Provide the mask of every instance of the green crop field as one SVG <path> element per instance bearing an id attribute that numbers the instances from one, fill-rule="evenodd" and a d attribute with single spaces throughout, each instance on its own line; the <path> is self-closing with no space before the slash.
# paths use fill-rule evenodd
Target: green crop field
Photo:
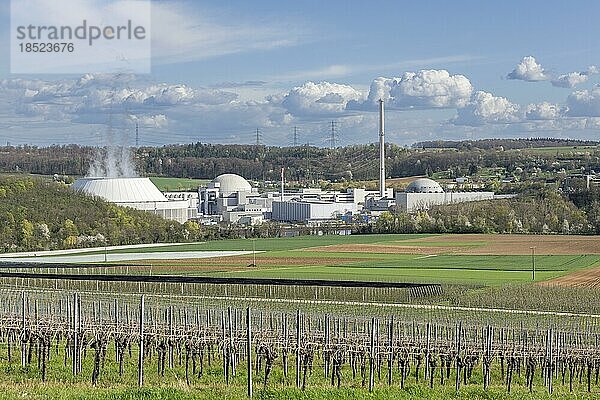
<path id="1" fill-rule="evenodd" d="M 492 240 L 471 240 L 466 236 L 457 241 L 455 236 L 447 235 L 434 242 L 425 240 L 436 235 L 367 235 L 333 236 L 308 236 L 285 238 L 223 240 L 183 245 L 115 250 L 108 253 L 214 251 L 249 251 L 256 250 L 256 267 L 248 267 L 252 259 L 252 255 L 227 257 L 215 259 L 194 259 L 173 261 L 165 260 L 141 261 L 136 264 L 152 265 L 154 273 L 204 276 L 350 280 L 444 283 L 478 285 L 497 285 L 507 283 L 527 283 L 532 281 L 532 260 L 530 255 L 490 255 L 443 252 L 446 247 L 467 251 L 473 249 L 484 248 Z M 600 265 L 600 255 L 594 254 L 536 255 L 535 260 L 535 281 L 541 281 L 556 278 L 577 270 Z M 435 254 L 408 254 L 404 251 L 383 251 L 390 247 L 395 250 L 397 246 L 416 247 Z M 353 245 L 365 246 L 365 251 L 353 249 Z M 344 246 L 330 248 L 322 246 Z"/>
<path id="2" fill-rule="evenodd" d="M 335 254 L 331 265 L 305 266 L 260 267 L 246 271 L 215 273 L 221 276 L 303 279 L 332 279 L 380 281 L 451 283 L 492 285 L 506 283 L 529 282 L 532 278 L 530 258 L 526 256 L 438 256 L 425 259 L 409 255 L 398 255 L 382 261 L 364 261 L 348 265 L 336 265 Z M 536 272 L 536 282 L 561 276 L 571 271 L 593 265 L 600 261 L 600 256 L 592 256 L 576 260 L 571 256 L 550 256 L 542 260 Z M 337 254 L 340 258 L 344 254 Z"/>

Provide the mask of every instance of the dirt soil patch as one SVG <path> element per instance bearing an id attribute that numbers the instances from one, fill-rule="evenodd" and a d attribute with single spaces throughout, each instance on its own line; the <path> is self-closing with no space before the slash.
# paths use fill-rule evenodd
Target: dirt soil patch
<path id="1" fill-rule="evenodd" d="M 421 254 L 425 255 L 438 254 L 493 255 L 531 255 L 531 247 L 535 247 L 535 254 L 540 255 L 567 255 L 600 254 L 600 236 L 515 235 L 483 234 L 465 234 L 463 235 L 441 235 L 406 241 L 398 241 L 393 244 L 389 243 L 383 244 L 368 244 L 336 245 L 316 247 L 305 250 L 320 252 L 336 252 L 384 254 Z"/>
<path id="2" fill-rule="evenodd" d="M 580 270 L 561 277 L 538 283 L 541 285 L 557 286 L 576 287 L 581 287 L 596 288 L 600 287 L 600 266 L 588 269 Z"/>
<path id="3" fill-rule="evenodd" d="M 458 251 L 459 247 L 431 246 L 405 245 L 371 244 L 345 244 L 341 245 L 335 245 L 315 247 L 305 250 L 309 251 L 320 252 L 332 252 L 355 253 L 389 254 L 420 254 L 429 255 L 445 253 L 450 253 Z"/>
<path id="4" fill-rule="evenodd" d="M 464 246 L 459 248 L 458 254 L 491 255 L 526 255 L 531 254 L 531 247 L 535 247 L 535 253 L 541 255 L 570 255 L 593 254 L 600 254 L 600 236 L 556 235 L 495 235 L 478 234 L 474 235 L 447 235 L 425 238 L 421 241 L 430 243 L 441 242 L 445 244 L 457 243 L 480 242 L 486 242 L 479 246 Z"/>

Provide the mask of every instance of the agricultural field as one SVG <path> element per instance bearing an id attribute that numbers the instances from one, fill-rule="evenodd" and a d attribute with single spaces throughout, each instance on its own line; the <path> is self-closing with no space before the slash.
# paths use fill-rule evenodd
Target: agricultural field
<path id="1" fill-rule="evenodd" d="M 209 182 L 209 180 L 203 179 L 180 178 L 166 177 L 158 177 L 149 177 L 152 182 L 162 191 L 196 191 L 200 185 L 204 185 Z"/>
<path id="2" fill-rule="evenodd" d="M 561 277 L 570 273 L 600 265 L 600 238 L 579 236 L 460 235 L 366 235 L 362 236 L 309 236 L 292 238 L 245 240 L 229 240 L 177 246 L 178 252 L 201 251 L 243 251 L 252 252 L 254 248 L 257 253 L 238 256 L 199 259 L 138 261 L 130 264 L 146 267 L 151 264 L 153 273 L 211 276 L 307 279 L 334 279 L 442 283 L 484 285 L 499 285 L 509 283 L 528 283 L 532 281 L 532 268 L 535 261 L 535 281 L 539 282 Z M 168 246 L 140 250 L 116 249 L 116 253 L 139 251 L 150 252 L 164 252 L 174 250 Z M 535 247 L 535 256 L 533 260 L 531 247 Z M 247 267 L 255 262 L 257 267 Z"/>

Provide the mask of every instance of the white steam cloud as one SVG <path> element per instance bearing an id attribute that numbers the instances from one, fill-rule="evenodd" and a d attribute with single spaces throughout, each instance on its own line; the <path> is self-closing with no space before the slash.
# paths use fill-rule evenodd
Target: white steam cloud
<path id="1" fill-rule="evenodd" d="M 121 146 L 110 146 L 102 148 L 98 148 L 95 157 L 90 165 L 87 176 L 92 177 L 121 178 L 132 177 L 137 176 L 131 152 L 129 147 Z"/>

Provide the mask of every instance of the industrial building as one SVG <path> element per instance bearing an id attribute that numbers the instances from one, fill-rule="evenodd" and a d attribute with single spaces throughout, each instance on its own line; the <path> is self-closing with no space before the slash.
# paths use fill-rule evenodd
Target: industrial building
<path id="1" fill-rule="evenodd" d="M 207 186 L 199 188 L 199 210 L 203 220 L 207 221 L 249 224 L 260 224 L 264 219 L 265 213 L 270 212 L 272 200 L 267 197 L 260 195 L 256 189 L 253 189 L 249 182 L 241 176 L 234 174 L 222 174 L 213 179 Z"/>
<path id="2" fill-rule="evenodd" d="M 397 192 L 395 198 L 396 207 L 401 211 L 410 212 L 414 212 L 420 210 L 426 210 L 435 205 L 439 205 L 484 200 L 491 200 L 495 198 L 494 192 L 445 192 L 440 185 L 436 181 L 426 178 L 421 178 L 413 181 L 407 186 L 405 192 Z"/>
<path id="3" fill-rule="evenodd" d="M 285 191 L 284 175 L 282 170 L 281 191 L 260 193 L 243 177 L 233 174 L 225 174 L 218 176 L 204 188 L 199 188 L 199 201 L 200 219 L 205 223 L 221 222 L 251 224 L 261 223 L 265 219 L 286 222 L 297 222 L 308 223 L 332 219 L 344 215 L 357 213 L 366 210 L 374 215 L 387 210 L 395 204 L 393 190 L 386 188 L 385 179 L 384 106 L 380 100 L 379 116 L 380 178 L 378 191 L 369 191 L 365 189 L 348 189 L 344 191 L 327 191 L 317 188 L 305 188 L 295 191 Z"/>
<path id="4" fill-rule="evenodd" d="M 272 219 L 276 221 L 312 223 L 327 220 L 336 219 L 343 215 L 349 214 L 353 214 L 359 211 L 357 204 L 352 202 L 329 202 L 309 200 L 310 201 L 274 201 L 272 207 Z"/>
<path id="5" fill-rule="evenodd" d="M 79 191 L 92 196 L 97 196 L 117 205 L 151 212 L 164 218 L 183 223 L 189 219 L 189 207 L 190 203 L 189 199 L 178 199 L 170 200 L 147 178 L 82 178 L 73 183 L 72 189 Z"/>
<path id="6" fill-rule="evenodd" d="M 187 220 L 196 220 L 199 216 L 199 194 L 196 190 L 195 192 L 164 192 L 163 195 L 170 201 L 187 201 Z"/>
<path id="7" fill-rule="evenodd" d="M 369 199 L 377 196 L 379 192 L 362 189 L 349 189 L 344 192 L 336 191 L 327 191 L 317 188 L 304 188 L 297 191 L 284 191 L 259 193 L 257 189 L 252 187 L 247 180 L 237 174 L 224 174 L 218 176 L 205 187 L 199 188 L 199 207 L 201 219 L 205 222 L 221 222 L 244 224 L 257 224 L 266 219 L 270 219 L 278 221 L 301 222 L 330 219 L 335 215 L 343 215 L 349 212 L 354 213 L 362 210 Z M 385 194 L 393 199 L 393 189 L 388 189 Z"/>

